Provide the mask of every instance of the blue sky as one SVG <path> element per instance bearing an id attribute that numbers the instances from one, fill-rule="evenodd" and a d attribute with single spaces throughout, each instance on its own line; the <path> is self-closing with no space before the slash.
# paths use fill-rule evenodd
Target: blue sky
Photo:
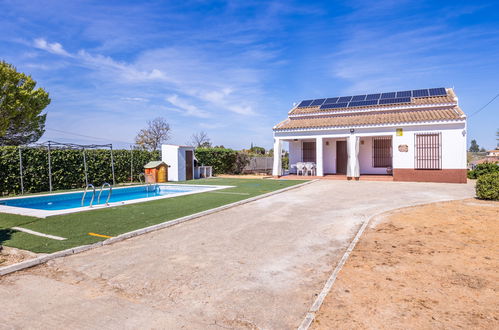
<path id="1" fill-rule="evenodd" d="M 499 2 L 423 1 L 171 1 L 0 1 L 0 58 L 15 65 L 19 70 L 30 74 L 51 94 L 52 102 L 48 108 L 47 130 L 42 140 L 93 143 L 111 142 L 121 147 L 133 142 L 137 131 L 154 117 L 165 117 L 173 129 L 171 143 L 185 144 L 193 133 L 206 131 L 214 144 L 235 148 L 246 148 L 252 143 L 268 148 L 272 146 L 272 126 L 285 118 L 293 103 L 304 99 L 386 91 L 438 87 L 454 87 L 462 108 L 468 115 L 480 108 L 499 92 Z M 469 119 L 468 139 L 475 138 L 482 147 L 491 148 L 496 144 L 495 133 L 499 125 L 499 98 L 485 109 Z"/>

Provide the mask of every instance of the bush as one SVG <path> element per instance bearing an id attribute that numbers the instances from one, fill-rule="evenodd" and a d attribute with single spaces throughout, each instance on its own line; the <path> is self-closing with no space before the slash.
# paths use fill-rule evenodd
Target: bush
<path id="1" fill-rule="evenodd" d="M 80 188 L 85 186 L 85 180 L 83 162 L 83 154 L 82 150 L 58 149 L 51 150 L 52 182 L 53 190 Z M 48 165 L 48 153 L 46 148 L 22 148 L 23 176 L 24 192 L 40 192 L 49 190 Z M 21 192 L 19 161 L 19 147 L 0 147 L 0 194 L 16 194 Z M 110 162 L 110 150 L 93 149 L 85 151 L 87 165 L 88 181 L 96 186 L 106 182 L 112 183 L 112 172 Z M 116 183 L 130 181 L 130 166 L 131 154 L 130 150 L 113 150 L 115 177 Z M 143 167 L 148 161 L 161 159 L 159 152 L 151 152 L 143 150 L 133 150 L 133 171 L 135 180 L 138 174 L 143 172 Z"/>
<path id="2" fill-rule="evenodd" d="M 494 200 L 499 200 L 499 172 L 494 172 L 496 173 L 491 173 L 483 175 L 479 177 L 476 183 L 476 193 L 477 197 L 481 199 Z"/>
<path id="3" fill-rule="evenodd" d="M 499 165 L 495 163 L 491 163 L 487 162 L 486 163 L 478 164 L 473 170 L 469 171 L 468 172 L 468 178 L 471 179 L 477 179 L 481 176 L 486 174 L 499 172 Z"/>
<path id="4" fill-rule="evenodd" d="M 249 164 L 249 155 L 243 152 L 239 152 L 231 149 L 219 147 L 213 148 L 197 148 L 195 151 L 195 155 L 199 165 L 212 166 L 214 174 L 241 174 L 245 166 Z"/>
<path id="5" fill-rule="evenodd" d="M 197 148 L 195 151 L 195 155 L 197 160 L 200 165 L 213 166 L 213 174 L 233 173 L 237 157 L 237 151 L 231 149 L 225 148 L 216 147 L 214 148 Z"/>

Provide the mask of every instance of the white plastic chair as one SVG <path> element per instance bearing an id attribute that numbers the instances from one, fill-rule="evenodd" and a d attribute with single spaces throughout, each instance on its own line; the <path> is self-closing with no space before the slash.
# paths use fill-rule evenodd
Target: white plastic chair
<path id="1" fill-rule="evenodd" d="M 306 170 L 307 176 L 308 174 L 309 173 L 311 174 L 309 175 L 315 176 L 316 172 L 315 164 L 311 162 L 309 163 L 305 163 Z"/>
<path id="2" fill-rule="evenodd" d="M 300 162 L 299 161 L 296 165 L 297 172 L 297 176 L 298 174 L 299 176 L 301 171 L 301 175 L 305 175 L 306 168 L 305 167 L 304 163 Z"/>

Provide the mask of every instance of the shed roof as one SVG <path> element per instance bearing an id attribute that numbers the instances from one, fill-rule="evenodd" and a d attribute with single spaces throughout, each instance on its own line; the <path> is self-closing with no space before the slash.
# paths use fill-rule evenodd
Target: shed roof
<path id="1" fill-rule="evenodd" d="M 167 164 L 165 162 L 161 161 L 152 161 L 148 163 L 143 167 L 146 168 L 156 168 L 160 166 L 160 165 L 164 165 L 167 166 Z"/>

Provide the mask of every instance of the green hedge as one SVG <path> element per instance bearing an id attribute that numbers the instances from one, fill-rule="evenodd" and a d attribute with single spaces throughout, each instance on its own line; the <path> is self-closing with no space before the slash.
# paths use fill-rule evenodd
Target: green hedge
<path id="1" fill-rule="evenodd" d="M 237 158 L 238 152 L 234 150 L 225 148 L 197 148 L 195 151 L 195 155 L 197 160 L 200 165 L 213 166 L 213 173 L 216 174 L 233 173 Z"/>
<path id="2" fill-rule="evenodd" d="M 481 199 L 494 200 L 499 200 L 499 172 L 492 173 L 486 174 L 479 177 L 476 183 L 476 193 L 477 197 Z"/>
<path id="3" fill-rule="evenodd" d="M 486 163 L 478 164 L 473 170 L 469 171 L 468 172 L 468 178 L 471 179 L 478 179 L 480 176 L 491 173 L 499 172 L 499 165 L 495 163 L 491 163 L 487 162 Z"/>
<path id="4" fill-rule="evenodd" d="M 82 150 L 51 149 L 52 181 L 53 190 L 68 189 L 84 187 L 85 181 L 83 162 L 83 154 Z M 48 168 L 48 153 L 46 148 L 22 148 L 24 192 L 36 192 L 49 191 Z M 0 194 L 17 194 L 21 192 L 19 164 L 19 147 L 0 147 Z M 112 183 L 111 156 L 109 150 L 96 149 L 85 151 L 88 171 L 88 181 L 96 186 L 106 182 Z M 130 150 L 113 150 L 116 183 L 130 181 L 130 166 L 131 154 Z M 143 172 L 143 167 L 148 161 L 161 159 L 159 152 L 151 152 L 143 150 L 133 150 L 133 167 L 134 179 L 137 180 L 137 174 Z"/>

